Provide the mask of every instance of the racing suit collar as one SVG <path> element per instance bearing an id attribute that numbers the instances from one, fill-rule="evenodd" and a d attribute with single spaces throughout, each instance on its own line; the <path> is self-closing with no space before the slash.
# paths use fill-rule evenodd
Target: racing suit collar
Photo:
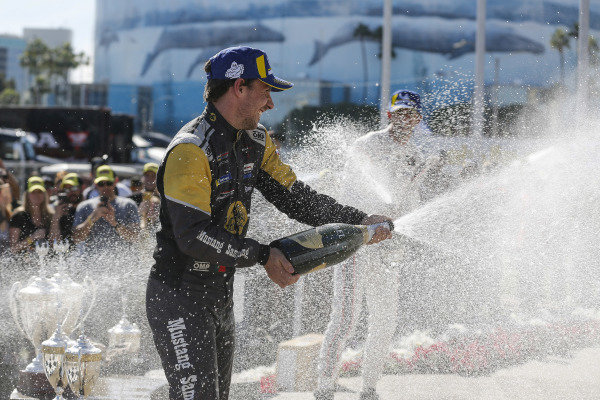
<path id="1" fill-rule="evenodd" d="M 203 118 L 215 129 L 216 133 L 223 135 L 227 138 L 230 138 L 232 142 L 237 139 L 239 130 L 230 125 L 225 119 L 219 112 L 213 104 L 209 102 L 206 107 L 204 113 Z"/>

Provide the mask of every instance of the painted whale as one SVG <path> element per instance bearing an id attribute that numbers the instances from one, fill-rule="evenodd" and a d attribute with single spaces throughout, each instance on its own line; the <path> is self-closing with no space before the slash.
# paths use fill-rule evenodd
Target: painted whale
<path id="1" fill-rule="evenodd" d="M 224 48 L 242 43 L 261 42 L 281 42 L 285 40 L 284 35 L 261 24 L 223 27 L 190 27 L 168 28 L 164 29 L 156 43 L 152 52 L 147 55 L 141 71 L 141 76 L 145 75 L 152 65 L 154 61 L 162 52 L 174 49 L 192 49 L 212 47 Z"/>
<path id="2" fill-rule="evenodd" d="M 464 19 L 460 20 L 456 19 L 450 20 L 439 18 L 426 17 L 420 18 L 410 17 L 400 19 L 396 18 L 392 28 L 392 47 L 441 54 L 451 59 L 459 57 L 470 52 L 474 52 L 475 46 L 475 33 L 476 25 L 474 21 Z M 491 52 L 527 52 L 540 55 L 545 49 L 544 45 L 519 34 L 503 23 L 490 21 L 486 25 L 486 51 Z M 315 40 L 315 49 L 309 65 L 313 65 L 320 61 L 331 49 L 360 40 L 353 35 L 355 30 L 361 22 L 356 22 L 347 24 L 339 30 L 325 43 Z M 373 30 L 379 25 L 371 23 L 363 23 Z M 375 37 L 364 40 L 376 41 Z"/>

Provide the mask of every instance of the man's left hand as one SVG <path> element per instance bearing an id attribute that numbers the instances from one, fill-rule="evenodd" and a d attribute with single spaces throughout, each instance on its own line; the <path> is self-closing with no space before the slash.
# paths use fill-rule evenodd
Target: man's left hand
<path id="1" fill-rule="evenodd" d="M 109 203 L 107 203 L 106 208 L 108 210 L 104 216 L 103 217 L 111 226 L 116 227 L 117 223 L 115 215 L 115 210 L 113 206 Z"/>
<path id="2" fill-rule="evenodd" d="M 383 226 L 376 227 L 375 233 L 369 242 L 367 243 L 368 245 L 377 243 L 387 239 L 391 239 L 392 235 L 390 230 Z M 385 216 L 379 215 L 371 215 L 364 218 L 361 222 L 362 225 L 370 225 L 385 222 L 391 221 L 391 218 Z"/>

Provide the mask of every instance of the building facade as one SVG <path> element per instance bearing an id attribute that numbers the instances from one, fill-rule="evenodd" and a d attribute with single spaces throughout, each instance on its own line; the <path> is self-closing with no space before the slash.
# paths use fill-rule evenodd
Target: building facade
<path id="1" fill-rule="evenodd" d="M 101 1 L 97 0 L 94 81 L 113 84 L 152 86 L 154 99 L 153 118 L 157 128 L 171 134 L 182 124 L 202 111 L 202 90 L 205 83 L 204 62 L 221 48 L 243 44 L 266 50 L 271 65 L 277 74 L 296 83 L 295 89 L 277 97 L 277 108 L 264 116 L 266 125 L 280 121 L 288 111 L 302 105 L 341 101 L 378 105 L 381 64 L 380 45 L 383 0 L 231 0 L 224 2 L 208 0 L 179 0 L 171 2 L 143 0 Z M 394 52 L 392 63 L 392 89 L 407 88 L 421 91 L 428 108 L 470 99 L 473 84 L 476 2 L 472 0 L 397 0 L 393 4 L 392 37 Z M 559 78 L 559 53 L 550 46 L 550 39 L 555 29 L 572 27 L 578 18 L 578 0 L 551 1 L 547 0 L 487 0 L 487 51 L 486 84 L 491 85 L 495 75 L 494 66 L 501 65 L 497 82 L 500 86 L 515 87 L 546 87 L 556 84 Z M 593 3 L 591 19 L 592 34 L 600 28 L 600 4 Z M 573 50 L 565 49 L 567 65 L 573 67 L 575 55 Z"/>
<path id="2" fill-rule="evenodd" d="M 20 37 L 9 35 L 0 35 L 0 74 L 3 74 L 7 80 L 14 79 L 16 91 L 23 92 L 27 86 L 26 74 L 24 69 L 20 65 L 20 57 L 26 46 L 26 41 Z"/>

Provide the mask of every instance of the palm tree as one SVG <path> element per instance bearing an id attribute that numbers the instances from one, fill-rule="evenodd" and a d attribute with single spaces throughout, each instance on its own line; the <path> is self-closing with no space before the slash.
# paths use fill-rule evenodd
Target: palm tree
<path id="1" fill-rule="evenodd" d="M 595 65 L 600 61 L 598 58 L 598 53 L 600 49 L 597 41 L 594 37 L 590 35 L 588 39 L 588 51 L 590 64 Z M 568 35 L 578 41 L 579 35 L 579 23 L 575 22 L 570 30 L 569 29 Z"/>
<path id="2" fill-rule="evenodd" d="M 559 53 L 560 57 L 560 82 L 561 86 L 564 85 L 564 62 L 565 64 L 564 55 L 564 49 L 570 48 L 570 34 L 566 30 L 561 28 L 557 28 L 550 39 L 550 43 L 551 47 L 556 49 Z"/>
<path id="3" fill-rule="evenodd" d="M 46 75 L 46 71 L 50 62 L 50 50 L 46 44 L 39 39 L 35 39 L 27 44 L 26 48 L 20 57 L 20 66 L 27 69 L 29 74 L 33 77 L 33 84 L 30 88 L 33 104 L 40 104 L 43 95 L 51 90 L 50 89 Z"/>
<path id="4" fill-rule="evenodd" d="M 590 64 L 592 65 L 596 65 L 600 62 L 599 57 L 600 48 L 598 44 L 598 42 L 594 37 L 590 35 L 588 44 L 589 56 Z"/>
<path id="5" fill-rule="evenodd" d="M 363 88 L 363 98 L 365 102 L 367 98 L 367 94 L 368 86 L 367 88 L 368 80 L 368 61 L 366 57 L 366 52 L 365 39 L 372 38 L 372 33 L 370 29 L 367 25 L 360 23 L 355 29 L 352 36 L 359 38 L 361 43 L 361 49 L 363 64 L 363 79 L 364 83 Z"/>

